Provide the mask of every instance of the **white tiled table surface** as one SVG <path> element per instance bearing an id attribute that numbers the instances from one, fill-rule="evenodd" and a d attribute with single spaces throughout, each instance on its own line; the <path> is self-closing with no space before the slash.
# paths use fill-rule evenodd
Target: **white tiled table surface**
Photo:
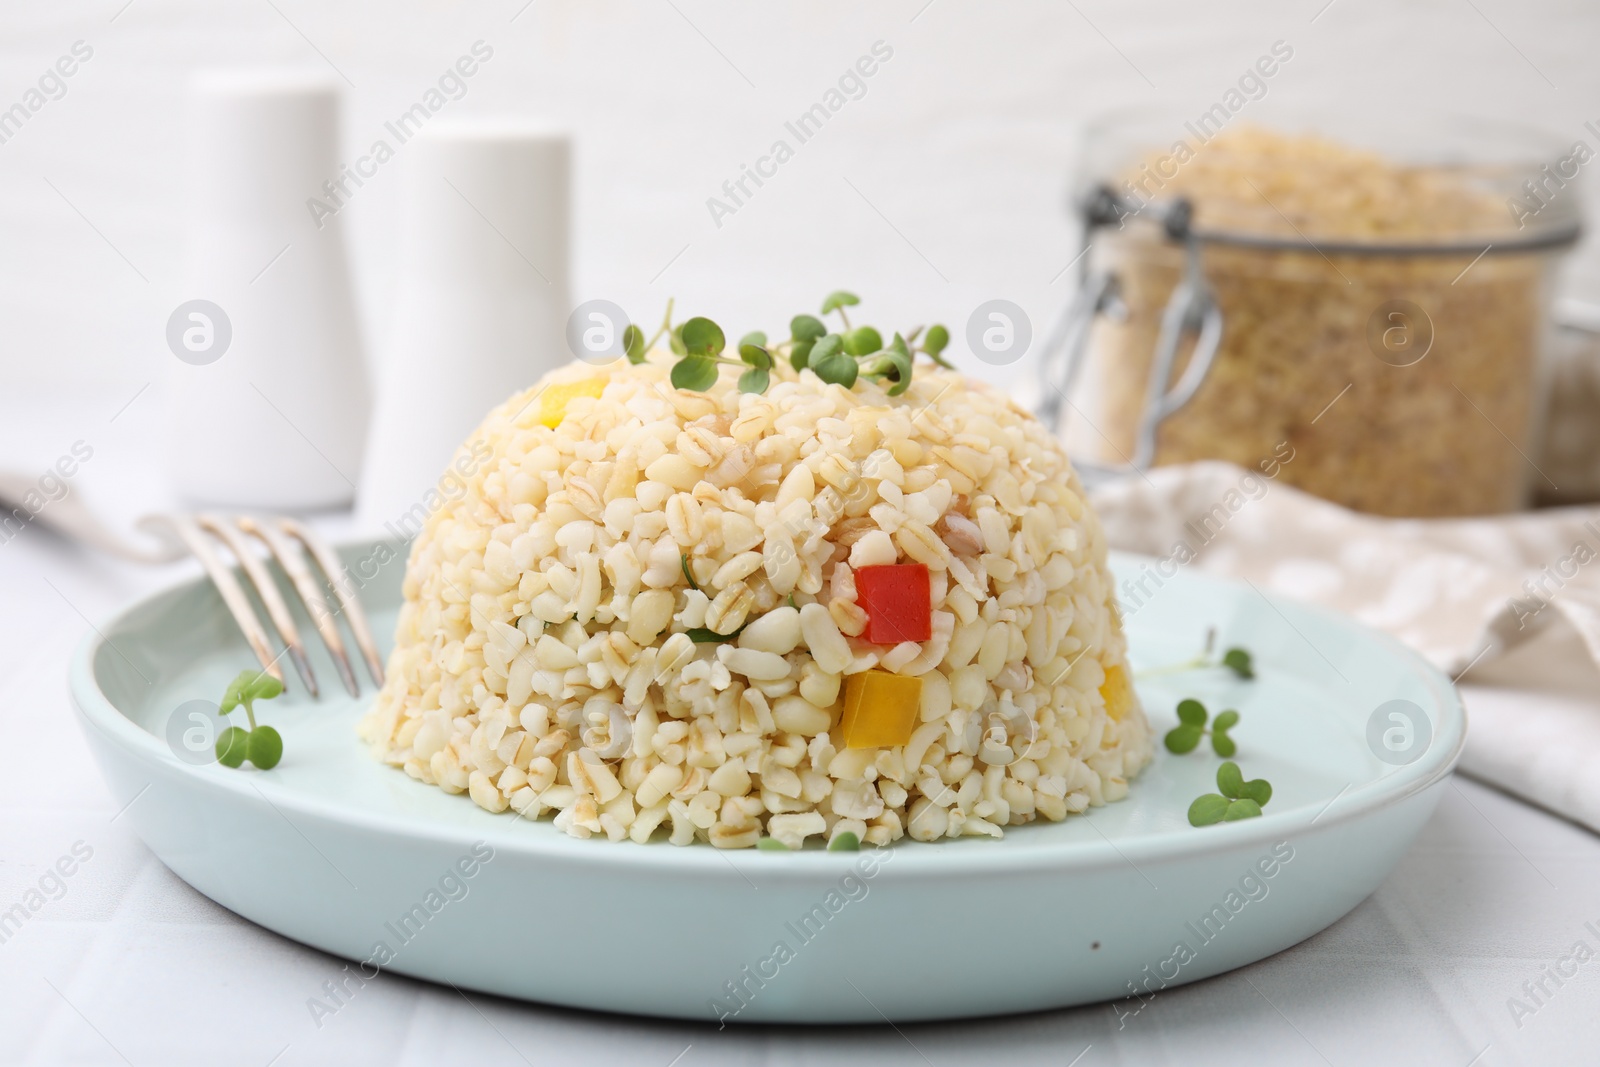
<path id="1" fill-rule="evenodd" d="M 344 963 L 270 933 L 213 904 L 169 873 L 117 815 L 70 713 L 64 682 L 68 656 L 88 625 L 182 568 L 143 570 L 77 551 L 32 529 L 0 548 L 0 911 L 14 903 L 79 840 L 94 851 L 55 900 L 0 946 L 0 1063 L 182 1065 L 628 1063 L 647 1067 L 854 1062 L 954 1065 L 1000 1056 L 1008 1064 L 1412 1064 L 1416 1065 L 1585 1064 L 1600 1063 L 1600 954 L 1558 985 L 1545 974 L 1580 940 L 1599 953 L 1600 883 L 1600 838 L 1468 780 L 1456 779 L 1410 853 L 1375 894 L 1329 930 L 1282 954 L 1237 972 L 1162 993 L 1122 1026 L 1107 1005 L 993 1020 L 834 1029 L 734 1028 L 606 1016 L 474 996 L 397 976 L 383 976 L 319 1029 L 305 1003 Z M 124 397 L 82 402 L 68 411 L 12 393 L 0 407 L 0 455 L 33 469 L 40 442 L 62 436 L 61 449 L 94 428 L 98 451 L 77 482 L 112 514 L 132 514 L 129 486 L 151 484 L 154 461 L 147 444 L 160 410 L 137 402 L 111 424 Z M 1540 700 L 1538 695 L 1467 687 L 1466 700 Z M 1537 1006 L 1521 987 L 1543 979 L 1548 993 Z M 1508 1000 L 1515 996 L 1537 1010 L 1514 1020 Z"/>

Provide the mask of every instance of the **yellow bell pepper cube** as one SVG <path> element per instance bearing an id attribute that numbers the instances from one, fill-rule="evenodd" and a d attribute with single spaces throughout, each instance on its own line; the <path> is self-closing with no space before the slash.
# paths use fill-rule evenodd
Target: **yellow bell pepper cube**
<path id="1" fill-rule="evenodd" d="M 1134 702 L 1134 694 L 1125 668 L 1119 665 L 1112 665 L 1105 668 L 1105 679 L 1099 690 L 1104 701 L 1109 717 L 1114 721 L 1120 721 L 1132 707 Z"/>
<path id="2" fill-rule="evenodd" d="M 584 396 L 597 398 L 601 396 L 605 383 L 603 378 L 596 377 L 575 382 L 557 383 L 545 387 L 540 396 L 539 422 L 552 429 L 556 428 L 565 417 L 567 407 L 571 400 Z"/>
<path id="3" fill-rule="evenodd" d="M 920 677 L 900 675 L 877 669 L 846 676 L 845 701 L 838 734 L 846 748 L 869 748 L 903 746 L 909 741 L 919 716 L 922 685 Z"/>

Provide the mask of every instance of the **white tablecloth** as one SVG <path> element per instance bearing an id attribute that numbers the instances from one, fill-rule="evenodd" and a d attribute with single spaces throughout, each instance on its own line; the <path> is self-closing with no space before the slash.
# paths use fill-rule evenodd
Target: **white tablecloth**
<path id="1" fill-rule="evenodd" d="M 243 921 L 187 887 L 161 865 L 117 815 L 70 713 L 64 682 L 68 655 L 90 623 L 168 576 L 84 554 L 31 529 L 0 547 L 0 799 L 0 913 L 21 899 L 61 857 L 79 854 L 64 890 L 0 946 L 0 1063 L 182 1065 L 629 1063 L 648 1067 L 853 1062 L 953 1065 L 989 1060 L 1011 1065 L 1198 1064 L 1593 1064 L 1600 1053 L 1600 837 L 1467 780 L 1457 779 L 1409 854 L 1375 894 L 1332 928 L 1285 953 L 1231 974 L 1163 992 L 1123 1026 L 1109 1005 L 995 1020 L 832 1029 L 730 1028 L 605 1016 L 470 995 L 397 976 L 383 976 L 319 1028 L 305 1004 L 343 963 Z M 1472 686 L 1464 689 L 1469 712 L 1506 717 L 1532 701 L 1558 702 L 1575 716 L 1600 716 L 1595 676 L 1575 671 L 1552 679 L 1545 693 Z M 81 481 L 105 503 L 149 468 L 136 405 Z M 26 404 L 0 410 L 0 450 L 28 435 Z M 1562 962 L 1581 940 L 1592 960 Z"/>

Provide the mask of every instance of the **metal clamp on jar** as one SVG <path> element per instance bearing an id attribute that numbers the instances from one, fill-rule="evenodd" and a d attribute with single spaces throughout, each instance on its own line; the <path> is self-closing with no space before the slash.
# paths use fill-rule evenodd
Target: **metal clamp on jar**
<path id="1" fill-rule="evenodd" d="M 1084 478 L 1092 482 L 1144 470 L 1155 461 L 1157 433 L 1162 422 L 1190 401 L 1208 373 L 1222 336 L 1223 314 L 1207 288 L 1201 267 L 1199 242 L 1192 228 L 1193 211 L 1189 201 L 1180 198 L 1166 205 L 1154 206 L 1148 218 L 1160 226 L 1166 238 L 1184 249 L 1184 274 L 1167 301 L 1153 358 L 1144 410 L 1139 420 L 1133 453 L 1126 463 L 1114 465 L 1082 461 L 1077 465 Z M 1086 355 L 1094 319 L 1102 313 L 1124 320 L 1129 310 L 1121 300 L 1118 276 L 1109 270 L 1092 271 L 1088 256 L 1100 227 L 1119 225 L 1131 212 L 1108 186 L 1100 185 L 1081 204 L 1083 247 L 1079 252 L 1079 291 L 1044 348 L 1041 362 L 1039 417 L 1058 434 L 1063 430 L 1063 404 L 1069 403 Z M 1192 335 L 1195 342 L 1182 377 L 1168 388 L 1183 341 Z"/>

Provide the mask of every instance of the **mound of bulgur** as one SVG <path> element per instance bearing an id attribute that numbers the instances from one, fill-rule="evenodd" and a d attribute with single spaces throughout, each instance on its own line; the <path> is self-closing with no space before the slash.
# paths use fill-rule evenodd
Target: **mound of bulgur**
<path id="1" fill-rule="evenodd" d="M 1151 731 L 1132 691 L 1101 531 L 1060 442 L 1001 393 L 950 371 L 919 369 L 910 390 L 895 398 L 865 379 L 849 390 L 780 364 L 765 395 L 740 394 L 728 372 L 705 394 L 672 388 L 664 359 L 564 369 L 493 411 L 463 449 L 478 457 L 465 492 L 441 503 L 413 544 L 387 683 L 359 730 L 381 760 L 490 810 L 553 818 L 568 835 L 648 842 L 660 830 L 674 844 L 752 847 L 764 833 L 792 847 L 849 832 L 869 843 L 1003 833 L 1002 827 L 1067 816 L 1122 797 L 1152 752 Z M 895 562 L 926 564 L 931 587 L 932 639 L 895 645 L 866 643 L 855 571 Z M 921 679 L 915 722 L 904 745 L 848 748 L 838 735 L 849 676 L 872 670 Z M 697 643 L 689 632 L 736 635 Z"/>

